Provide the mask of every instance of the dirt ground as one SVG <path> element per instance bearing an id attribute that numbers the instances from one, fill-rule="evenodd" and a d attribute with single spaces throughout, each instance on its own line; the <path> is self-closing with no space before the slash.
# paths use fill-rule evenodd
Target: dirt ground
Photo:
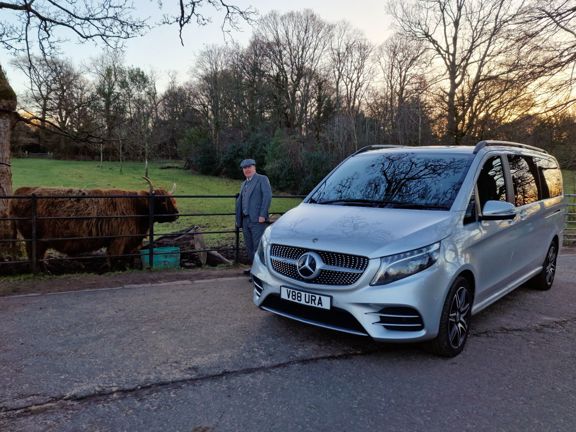
<path id="1" fill-rule="evenodd" d="M 68 291 L 90 289 L 111 288 L 129 285 L 137 285 L 186 280 L 197 280 L 243 276 L 243 270 L 249 267 L 245 265 L 239 265 L 235 266 L 221 265 L 222 266 L 174 270 L 133 270 L 121 272 L 113 272 L 101 274 L 85 273 L 66 274 L 57 276 L 41 274 L 36 276 L 28 275 L 0 277 L 0 296 Z M 561 254 L 576 255 L 576 246 L 561 248 Z"/>
<path id="2" fill-rule="evenodd" d="M 47 253 L 48 264 L 40 266 L 37 275 L 30 274 L 29 264 L 25 262 L 7 265 L 0 262 L 0 296 L 70 291 L 87 289 L 112 288 L 128 285 L 136 285 L 185 280 L 196 280 L 240 276 L 249 265 L 241 264 L 236 265 L 232 264 L 235 257 L 234 251 L 228 246 L 223 246 L 220 255 L 229 260 L 230 264 L 217 264 L 210 262 L 205 265 L 201 264 L 197 254 L 183 248 L 181 253 L 180 268 L 167 270 L 154 270 L 142 269 L 142 264 L 139 259 L 129 258 L 116 262 L 114 266 L 116 271 L 109 270 L 104 250 L 86 256 L 87 259 L 68 259 L 52 250 Z M 239 262 L 244 263 L 248 262 L 246 251 L 242 250 L 239 255 Z"/>
<path id="3" fill-rule="evenodd" d="M 243 276 L 243 271 L 248 266 L 219 266 L 212 267 L 177 270 L 137 270 L 99 274 L 71 274 L 55 276 L 45 275 L 34 276 L 30 275 L 15 277 L 0 277 L 0 296 L 23 294 L 43 293 L 118 287 L 128 285 L 135 285 L 167 282 L 185 280 L 197 280 Z"/>

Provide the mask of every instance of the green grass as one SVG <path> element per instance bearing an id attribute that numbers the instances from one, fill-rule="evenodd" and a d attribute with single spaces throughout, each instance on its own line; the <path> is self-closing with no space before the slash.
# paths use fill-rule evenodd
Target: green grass
<path id="1" fill-rule="evenodd" d="M 565 194 L 576 194 L 576 171 L 566 170 L 562 170 L 564 189 Z"/>
<path id="2" fill-rule="evenodd" d="M 181 169 L 160 169 L 164 165 L 152 162 L 149 166 L 149 177 L 155 186 L 169 190 L 176 184 L 175 194 L 180 214 L 199 214 L 195 216 L 182 216 L 176 222 L 169 224 L 155 224 L 155 230 L 159 234 L 177 231 L 193 226 L 199 226 L 203 232 L 229 230 L 234 229 L 234 216 L 207 216 L 206 213 L 234 213 L 235 198 L 205 198 L 177 197 L 183 195 L 235 195 L 239 190 L 241 181 L 195 174 Z M 98 162 L 90 161 L 67 161 L 44 159 L 12 159 L 13 190 L 23 186 L 65 187 L 86 188 L 114 188 L 132 190 L 147 190 L 148 186 L 144 179 L 144 164 L 139 162 L 125 162 L 120 173 L 120 164 L 116 162 L 105 162 L 101 168 Z M 274 198 L 270 209 L 271 213 L 282 213 L 299 204 L 300 199 Z M 233 235 L 217 235 L 206 236 L 207 244 L 229 242 Z M 176 162 L 169 165 L 174 166 L 180 164 Z"/>
<path id="3" fill-rule="evenodd" d="M 22 186 L 42 186 L 92 188 L 119 188 L 135 190 L 148 189 L 147 184 L 144 180 L 144 164 L 137 162 L 124 162 L 122 173 L 118 162 L 104 162 L 102 167 L 98 167 L 98 162 L 88 161 L 66 161 L 46 159 L 12 159 L 12 171 L 14 188 Z M 155 186 L 170 189 L 173 183 L 177 183 L 177 194 L 231 194 L 236 193 L 239 186 L 239 181 L 191 174 L 190 172 L 179 169 L 162 169 L 160 164 L 152 163 L 149 167 L 149 175 Z"/>

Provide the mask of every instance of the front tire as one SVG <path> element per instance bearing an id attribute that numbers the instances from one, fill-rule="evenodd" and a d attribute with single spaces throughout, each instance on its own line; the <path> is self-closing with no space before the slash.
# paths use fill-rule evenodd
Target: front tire
<path id="1" fill-rule="evenodd" d="M 444 304 L 441 317 L 438 336 L 428 344 L 428 349 L 435 354 L 445 357 L 454 357 L 462 352 L 469 336 L 473 294 L 470 283 L 465 277 L 459 276 L 452 285 L 449 291 Z"/>
<path id="2" fill-rule="evenodd" d="M 549 290 L 552 286 L 554 281 L 556 270 L 556 265 L 558 254 L 558 243 L 554 239 L 549 248 L 547 253 L 543 264 L 542 271 L 537 275 L 530 281 L 530 285 L 535 289 L 543 291 Z"/>

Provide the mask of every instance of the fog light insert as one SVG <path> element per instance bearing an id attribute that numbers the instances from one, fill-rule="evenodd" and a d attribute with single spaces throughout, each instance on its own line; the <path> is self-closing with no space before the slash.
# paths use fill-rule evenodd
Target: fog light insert
<path id="1" fill-rule="evenodd" d="M 382 326 L 388 330 L 401 331 L 419 331 L 424 329 L 424 326 L 422 318 L 420 314 L 416 309 L 409 307 L 386 307 L 377 312 L 372 313 L 381 319 L 373 324 Z"/>
<path id="2" fill-rule="evenodd" d="M 263 281 L 253 275 L 252 276 L 252 281 L 254 286 L 254 290 L 259 298 L 262 293 L 263 289 Z"/>

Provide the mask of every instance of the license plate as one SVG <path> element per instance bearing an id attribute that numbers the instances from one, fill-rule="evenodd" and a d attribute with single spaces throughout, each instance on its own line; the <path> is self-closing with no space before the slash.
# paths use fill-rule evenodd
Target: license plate
<path id="1" fill-rule="evenodd" d="M 281 298 L 285 300 L 313 307 L 325 309 L 329 310 L 331 307 L 331 297 L 327 296 L 310 293 L 285 287 L 281 287 Z"/>

